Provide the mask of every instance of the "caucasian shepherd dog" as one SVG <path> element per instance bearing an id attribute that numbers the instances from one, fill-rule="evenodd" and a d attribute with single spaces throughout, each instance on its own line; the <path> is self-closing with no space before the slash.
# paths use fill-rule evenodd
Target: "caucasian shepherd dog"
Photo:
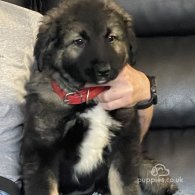
<path id="1" fill-rule="evenodd" d="M 93 98 L 105 88 L 101 87 L 84 89 L 85 84 L 104 84 L 117 77 L 126 63 L 134 64 L 134 47 L 135 39 L 130 16 L 112 0 L 64 0 L 46 15 L 40 28 L 34 52 L 38 67 L 31 76 L 30 81 L 27 86 L 28 94 L 26 98 L 27 102 L 26 110 L 25 131 L 22 150 L 24 185 L 25 195 L 77 195 L 84 194 L 139 195 L 139 182 L 142 189 L 149 194 L 173 194 L 176 190 L 175 184 L 170 182 L 146 184 L 144 178 L 153 178 L 150 171 L 155 164 L 154 160 L 142 159 L 140 151 L 140 130 L 137 112 L 134 108 L 126 108 L 109 111 L 104 111 Z"/>

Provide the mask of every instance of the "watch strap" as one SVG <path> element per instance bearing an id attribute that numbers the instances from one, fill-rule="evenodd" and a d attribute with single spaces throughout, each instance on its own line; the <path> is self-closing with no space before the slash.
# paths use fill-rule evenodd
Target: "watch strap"
<path id="1" fill-rule="evenodd" d="M 153 76 L 147 76 L 149 80 L 150 84 L 150 88 L 151 98 L 149 100 L 145 100 L 140 102 L 135 105 L 135 108 L 138 109 L 144 109 L 148 108 L 153 105 L 156 105 L 157 103 L 158 98 L 157 97 L 157 91 L 156 78 Z"/>

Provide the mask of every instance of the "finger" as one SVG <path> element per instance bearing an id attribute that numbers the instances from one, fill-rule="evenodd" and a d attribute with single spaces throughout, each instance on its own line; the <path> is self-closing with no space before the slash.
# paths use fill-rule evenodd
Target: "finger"
<path id="1" fill-rule="evenodd" d="M 90 87 L 94 87 L 107 86 L 112 86 L 113 81 L 110 81 L 104 84 L 90 84 L 88 83 L 83 86 L 86 88 Z"/>
<path id="2" fill-rule="evenodd" d="M 118 99 L 121 99 L 123 97 L 123 93 L 117 89 L 115 88 L 110 88 L 110 89 L 101 93 L 97 96 L 98 101 L 102 103 L 106 103 L 114 101 Z"/>
<path id="3" fill-rule="evenodd" d="M 120 98 L 122 99 L 118 99 L 110 102 L 105 103 L 101 103 L 100 101 L 99 105 L 103 107 L 102 108 L 109 111 L 117 109 L 124 107 L 128 107 L 127 106 L 125 103 L 124 98 Z"/>

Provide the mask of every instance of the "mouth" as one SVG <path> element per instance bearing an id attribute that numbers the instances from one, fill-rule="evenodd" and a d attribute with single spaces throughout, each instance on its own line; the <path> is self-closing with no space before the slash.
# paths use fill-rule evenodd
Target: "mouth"
<path id="1" fill-rule="evenodd" d="M 108 82 L 109 82 L 110 79 L 107 77 L 100 77 L 102 78 L 97 78 L 97 79 L 96 83 L 99 84 L 104 84 Z"/>

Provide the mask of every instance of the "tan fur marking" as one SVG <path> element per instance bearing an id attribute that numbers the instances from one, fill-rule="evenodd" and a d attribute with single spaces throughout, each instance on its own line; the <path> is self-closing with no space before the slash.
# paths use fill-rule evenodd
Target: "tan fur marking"
<path id="1" fill-rule="evenodd" d="M 53 174 L 50 174 L 49 182 L 50 186 L 50 193 L 48 194 L 53 195 L 59 195 L 58 190 L 58 184 L 56 179 Z"/>
<path id="2" fill-rule="evenodd" d="M 109 184 L 110 190 L 112 195 L 122 195 L 124 194 L 123 190 L 123 186 L 120 176 L 118 172 L 114 167 L 112 164 L 109 171 L 108 180 L 109 178 Z"/>

